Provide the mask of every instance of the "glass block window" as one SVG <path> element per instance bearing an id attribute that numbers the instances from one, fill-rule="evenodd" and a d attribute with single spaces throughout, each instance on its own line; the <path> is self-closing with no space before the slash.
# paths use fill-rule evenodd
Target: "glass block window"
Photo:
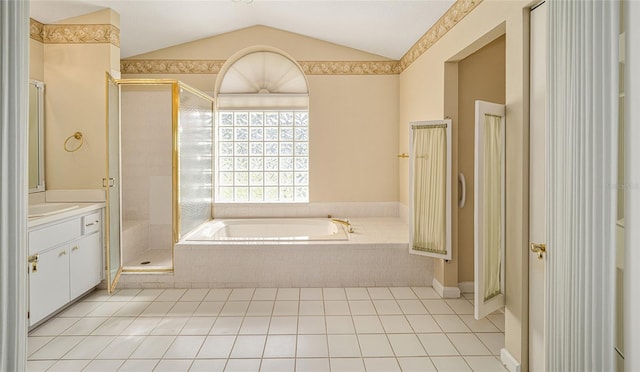
<path id="1" fill-rule="evenodd" d="M 309 202 L 309 134 L 308 111 L 235 111 L 219 111 L 217 119 L 216 195 L 216 202 L 228 203 Z"/>

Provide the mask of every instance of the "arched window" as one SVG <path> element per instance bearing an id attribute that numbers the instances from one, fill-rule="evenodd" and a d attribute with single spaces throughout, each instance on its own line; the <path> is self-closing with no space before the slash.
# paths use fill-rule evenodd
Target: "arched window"
<path id="1" fill-rule="evenodd" d="M 278 52 L 261 50 L 241 53 L 241 57 L 229 60 L 218 77 L 216 99 L 217 104 L 216 171 L 216 202 L 229 203 L 309 202 L 309 125 L 307 80 L 300 68 L 293 60 Z"/>

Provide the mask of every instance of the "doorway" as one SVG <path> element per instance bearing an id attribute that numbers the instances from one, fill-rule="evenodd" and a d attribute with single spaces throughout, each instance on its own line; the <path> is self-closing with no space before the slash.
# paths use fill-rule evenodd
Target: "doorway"
<path id="1" fill-rule="evenodd" d="M 463 294 L 473 292 L 474 272 L 474 208 L 475 202 L 473 193 L 475 182 L 474 176 L 475 158 L 475 101 L 479 100 L 503 104 L 505 103 L 505 69 L 506 37 L 502 35 L 477 51 L 458 62 L 458 163 L 458 172 L 462 174 L 466 182 L 466 204 L 458 210 L 458 282 Z"/>

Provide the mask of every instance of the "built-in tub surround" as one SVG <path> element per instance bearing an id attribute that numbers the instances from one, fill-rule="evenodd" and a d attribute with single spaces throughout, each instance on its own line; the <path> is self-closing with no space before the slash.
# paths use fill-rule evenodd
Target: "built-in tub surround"
<path id="1" fill-rule="evenodd" d="M 346 226 L 351 224 L 346 221 L 326 219 L 278 218 L 245 219 L 213 220 L 202 225 L 183 239 L 184 242 L 218 242 L 222 243 L 231 242 L 242 242 L 246 243 L 259 242 L 287 242 L 310 241 L 344 241 L 349 240 L 349 233 Z"/>
<path id="2" fill-rule="evenodd" d="M 374 286 L 430 286 L 433 278 L 433 262 L 431 258 L 408 254 L 408 225 L 397 217 L 354 217 L 350 219 L 354 229 L 348 241 L 300 241 L 278 242 L 269 241 L 231 242 L 181 241 L 176 245 L 174 273 L 165 275 L 138 274 L 121 276 L 118 286 L 122 288 L 207 288 L 230 287 L 318 287 L 345 286 L 349 287 Z"/>

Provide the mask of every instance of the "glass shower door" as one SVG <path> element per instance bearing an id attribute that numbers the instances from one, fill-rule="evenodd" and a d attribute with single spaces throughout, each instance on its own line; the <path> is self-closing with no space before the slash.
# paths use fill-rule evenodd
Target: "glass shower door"
<path id="1" fill-rule="evenodd" d="M 103 179 L 103 187 L 105 187 L 106 197 L 106 253 L 107 286 L 109 293 L 114 291 L 120 275 L 122 271 L 121 236 L 121 216 L 120 169 L 120 88 L 116 81 L 107 73 L 107 152 L 107 174 L 105 179 Z"/>

